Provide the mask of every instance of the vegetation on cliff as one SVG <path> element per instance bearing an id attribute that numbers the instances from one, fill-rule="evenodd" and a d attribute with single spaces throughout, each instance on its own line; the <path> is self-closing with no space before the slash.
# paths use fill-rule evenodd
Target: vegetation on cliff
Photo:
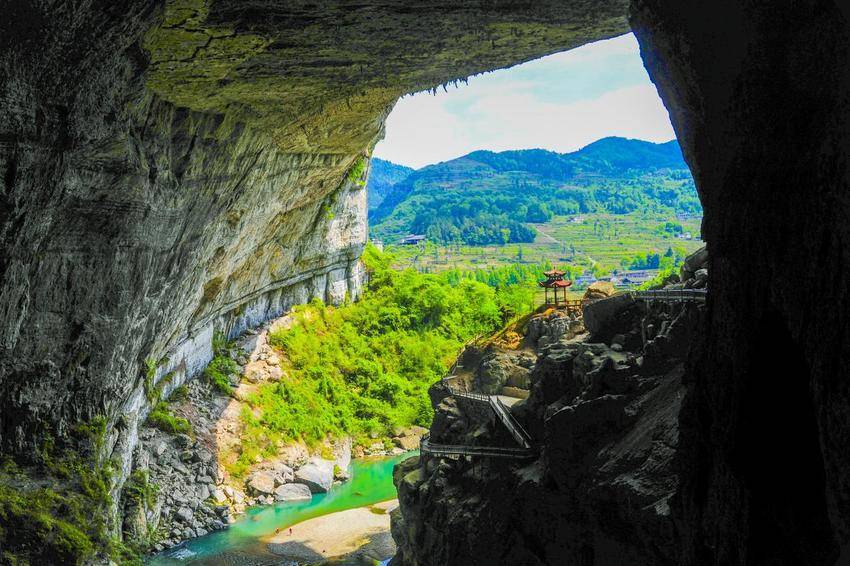
<path id="1" fill-rule="evenodd" d="M 137 549 L 130 548 L 113 536 L 109 524 L 113 499 L 111 493 L 118 464 L 109 460 L 101 461 L 99 457 L 105 445 L 106 419 L 96 418 L 90 424 L 77 427 L 74 432 L 83 448 L 83 452 L 67 449 L 60 451 L 49 441 L 39 450 L 37 467 L 23 470 L 10 460 L 5 460 L 0 467 L 0 564 L 80 564 L 107 559 L 123 564 L 141 564 Z"/>
<path id="2" fill-rule="evenodd" d="M 368 289 L 360 301 L 335 308 L 316 301 L 295 309 L 293 325 L 270 333 L 270 343 L 282 351 L 284 375 L 279 382 L 262 384 L 248 397 L 243 416 L 242 452 L 230 471 L 238 475 L 259 455 L 274 455 L 278 443 L 301 439 L 313 445 L 328 436 L 350 434 L 363 444 L 391 436 L 394 429 L 414 425 L 429 426 L 432 412 L 427 390 L 432 383 L 443 376 L 466 340 L 495 331 L 508 319 L 531 306 L 531 289 L 507 285 L 497 289 L 475 279 L 454 274 L 435 275 L 421 274 L 412 270 L 396 271 L 391 268 L 393 258 L 369 246 L 363 259 L 370 275 Z"/>

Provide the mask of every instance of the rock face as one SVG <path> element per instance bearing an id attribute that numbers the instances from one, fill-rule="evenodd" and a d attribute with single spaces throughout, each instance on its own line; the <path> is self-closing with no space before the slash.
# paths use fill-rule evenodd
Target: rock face
<path id="1" fill-rule="evenodd" d="M 679 443 L 678 417 L 683 395 L 684 355 L 655 356 L 655 364 L 637 360 L 639 352 L 616 351 L 605 343 L 588 343 L 583 339 L 568 337 L 541 347 L 530 378 L 533 385 L 530 398 L 513 406 L 514 414 L 542 446 L 542 456 L 530 463 L 479 459 L 474 463 L 436 458 L 426 454 L 397 466 L 394 476 L 400 499 L 400 510 L 393 515 L 393 534 L 400 550 L 393 563 L 408 565 L 445 564 L 623 564 L 646 565 L 678 564 L 678 534 L 669 503 L 681 482 L 674 462 Z M 449 396 L 438 405 L 430 436 L 440 443 L 494 446 L 510 442 L 494 423 L 485 421 Z M 704 314 L 695 306 L 636 311 L 631 318 L 636 333 L 642 321 L 672 315 L 674 323 L 667 326 L 692 340 L 699 334 Z M 655 341 L 674 339 L 663 333 Z"/>
<path id="2" fill-rule="evenodd" d="M 0 25 L 0 265 L 0 450 L 26 464 L 49 436 L 60 446 L 72 443 L 68 430 L 105 415 L 109 433 L 104 456 L 120 461 L 119 485 L 129 473 L 140 424 L 150 410 L 144 391 L 146 359 L 157 366 L 154 385 L 170 374 L 164 395 L 199 372 L 210 358 L 214 331 L 231 337 L 314 297 L 335 303 L 360 292 L 362 273 L 358 260 L 366 238 L 365 199 L 360 163 L 382 134 L 383 120 L 400 95 L 626 32 L 626 0 L 599 1 L 591 12 L 552 1 L 497 7 L 477 3 L 432 8 L 380 3 L 358 5 L 188 0 L 109 2 L 98 0 L 63 11 L 44 3 L 16 3 Z"/>
<path id="3" fill-rule="evenodd" d="M 850 9 L 845 1 L 815 7 L 811 4 L 766 5 L 755 1 L 681 4 L 658 0 L 634 0 L 631 19 L 648 70 L 667 108 L 695 180 L 705 211 L 702 232 L 710 254 L 710 285 L 707 335 L 695 353 L 681 419 L 681 468 L 689 471 L 671 504 L 676 521 L 683 525 L 683 564 L 832 564 L 850 561 L 850 419 L 850 389 L 845 376 L 850 375 L 850 311 L 843 306 L 850 295 L 850 224 L 846 222 L 850 177 L 848 150 L 850 146 Z"/>
<path id="4" fill-rule="evenodd" d="M 358 260 L 366 239 L 366 198 L 360 164 L 382 134 L 382 123 L 398 96 L 626 31 L 626 0 L 600 1 L 591 14 L 550 1 L 516 7 L 479 5 L 422 9 L 401 4 L 348 5 L 194 0 L 108 2 L 97 0 L 64 12 L 44 3 L 17 3 L 0 21 L 0 350 L 0 451 L 25 464 L 31 462 L 47 438 L 74 447 L 69 431 L 100 416 L 106 417 L 108 434 L 103 457 L 119 461 L 116 493 L 131 471 L 140 426 L 151 408 L 144 391 L 146 380 L 168 393 L 201 371 L 212 355 L 211 342 L 216 331 L 231 337 L 314 297 L 334 303 L 359 294 L 363 276 Z M 154 377 L 146 376 L 147 361 L 157 368 Z"/>

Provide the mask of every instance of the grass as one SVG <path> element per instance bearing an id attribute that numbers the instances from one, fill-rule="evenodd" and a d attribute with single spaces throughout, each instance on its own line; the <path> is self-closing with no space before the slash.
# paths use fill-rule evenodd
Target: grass
<path id="1" fill-rule="evenodd" d="M 204 375 L 208 382 L 217 390 L 226 395 L 231 395 L 233 390 L 228 376 L 232 374 L 240 374 L 240 369 L 238 365 L 230 356 L 230 351 L 233 347 L 222 334 L 218 333 L 214 337 L 213 344 L 214 357 L 204 371 Z"/>
<path id="2" fill-rule="evenodd" d="M 171 434 L 187 434 L 191 436 L 193 432 L 191 424 L 187 419 L 175 416 L 171 411 L 168 401 L 159 401 L 149 415 L 147 422 L 149 425 Z"/>

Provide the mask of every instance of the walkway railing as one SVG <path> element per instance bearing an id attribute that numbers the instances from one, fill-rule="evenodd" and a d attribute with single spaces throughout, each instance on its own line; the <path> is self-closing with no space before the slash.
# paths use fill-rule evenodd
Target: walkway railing
<path id="1" fill-rule="evenodd" d="M 532 457 L 538 453 L 529 434 L 515 418 L 497 395 L 488 395 L 479 393 L 462 391 L 452 386 L 450 382 L 454 380 L 452 375 L 441 380 L 440 385 L 453 396 L 488 404 L 500 421 L 520 446 L 520 448 L 490 447 L 480 447 L 464 445 L 446 445 L 430 443 L 427 435 L 423 437 L 420 443 L 420 448 L 423 453 L 431 454 L 436 456 L 461 455 L 512 458 L 527 458 Z"/>
<path id="2" fill-rule="evenodd" d="M 652 301 L 677 302 L 696 302 L 705 303 L 707 296 L 707 289 L 661 289 L 658 290 L 632 291 L 628 293 L 634 298 Z"/>
<path id="3" fill-rule="evenodd" d="M 514 417 L 498 396 L 489 396 L 489 402 L 495 413 L 499 418 L 512 436 L 524 449 L 530 449 L 532 446 L 531 437 L 521 425 Z"/>
<path id="4" fill-rule="evenodd" d="M 420 441 L 420 453 L 438 457 L 475 456 L 480 457 L 514 459 L 518 460 L 535 458 L 538 454 L 538 450 L 534 447 L 520 448 L 513 448 L 490 446 L 480 446 L 445 444 L 432 443 L 430 440 L 430 434 L 425 434 Z"/>

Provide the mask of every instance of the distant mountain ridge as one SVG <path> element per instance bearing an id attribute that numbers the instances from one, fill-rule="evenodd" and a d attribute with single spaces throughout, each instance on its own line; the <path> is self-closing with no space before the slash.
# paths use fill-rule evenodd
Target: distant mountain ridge
<path id="1" fill-rule="evenodd" d="M 376 179 L 379 203 L 369 208 L 373 234 L 383 237 L 394 237 L 410 232 L 422 232 L 437 240 L 487 243 L 532 241 L 534 236 L 524 222 L 543 222 L 552 215 L 594 211 L 623 213 L 638 209 L 664 207 L 680 212 L 697 212 L 701 210 L 692 179 L 677 142 L 656 143 L 608 136 L 577 151 L 564 154 L 538 149 L 497 152 L 482 150 L 407 173 L 393 169 L 396 181 L 388 185 L 386 174 Z M 385 161 L 379 164 L 381 170 L 389 170 Z M 374 186 L 370 175 L 369 187 Z"/>

